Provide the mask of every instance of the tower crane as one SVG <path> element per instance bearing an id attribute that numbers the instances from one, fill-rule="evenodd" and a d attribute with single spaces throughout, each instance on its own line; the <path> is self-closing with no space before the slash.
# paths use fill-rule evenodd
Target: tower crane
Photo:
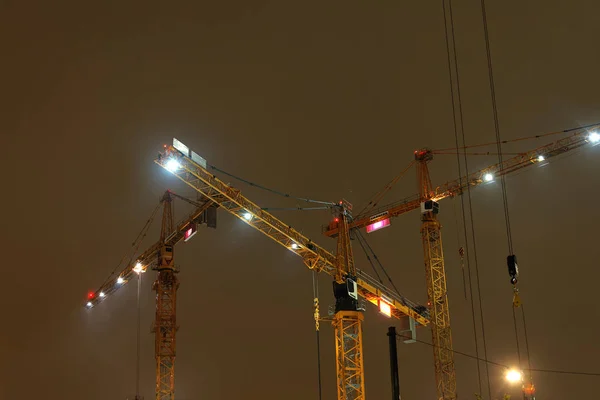
<path id="1" fill-rule="evenodd" d="M 153 288 L 156 292 L 156 306 L 154 327 L 155 339 L 156 383 L 156 400 L 173 400 L 175 388 L 174 383 L 174 371 L 176 351 L 176 334 L 178 327 L 176 323 L 176 295 L 179 284 L 176 275 L 177 271 L 174 261 L 174 245 L 190 238 L 196 233 L 197 226 L 203 223 L 212 228 L 216 228 L 216 206 L 211 200 L 204 200 L 197 202 L 178 195 L 167 190 L 161 199 L 163 210 L 160 239 L 137 257 L 135 261 L 128 264 L 117 276 L 110 279 L 94 292 L 89 293 L 85 307 L 92 308 L 129 282 L 135 272 L 140 273 L 149 268 L 158 272 Z M 195 206 L 195 210 L 175 226 L 173 220 L 173 198 L 178 198 Z"/>
<path id="2" fill-rule="evenodd" d="M 455 400 L 457 395 L 449 310 L 441 232 L 441 228 L 437 215 L 439 211 L 439 201 L 445 198 L 462 194 L 469 186 L 478 186 L 484 183 L 493 181 L 495 177 L 510 174 L 524 168 L 544 162 L 550 158 L 566 153 L 586 145 L 600 143 L 599 125 L 565 130 L 567 136 L 537 148 L 525 152 L 499 163 L 436 187 L 432 186 L 427 164 L 433 159 L 434 152 L 428 149 L 415 150 L 419 188 L 419 194 L 401 201 L 361 214 L 348 225 L 342 225 L 341 220 L 335 219 L 323 229 L 325 235 L 331 237 L 346 235 L 349 229 L 358 229 L 366 227 L 368 232 L 390 225 L 390 218 L 398 216 L 415 209 L 421 209 L 421 234 L 424 253 L 428 301 L 430 311 L 437 393 L 439 400 Z"/>
<path id="3" fill-rule="evenodd" d="M 359 295 L 377 306 L 383 301 L 389 309 L 391 315 L 397 318 L 410 317 L 417 323 L 423 325 L 429 324 L 429 316 L 426 308 L 410 302 L 406 299 L 355 267 L 350 241 L 350 227 L 352 223 L 351 204 L 343 200 L 333 206 L 338 223 L 337 255 L 332 254 L 242 195 L 241 191 L 224 183 L 207 170 L 208 166 L 205 160 L 175 138 L 173 144 L 165 148 L 155 161 L 159 165 L 172 173 L 183 182 L 220 207 L 300 257 L 309 269 L 326 273 L 334 278 L 333 289 L 336 301 L 333 322 L 335 336 L 336 356 L 337 400 L 365 400 L 362 334 L 363 311 L 359 304 Z"/>

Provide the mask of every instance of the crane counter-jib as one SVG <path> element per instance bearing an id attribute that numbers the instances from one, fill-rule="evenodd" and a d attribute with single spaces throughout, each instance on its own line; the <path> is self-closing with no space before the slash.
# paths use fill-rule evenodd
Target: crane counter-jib
<path id="1" fill-rule="evenodd" d="M 169 171 L 186 184 L 230 213 L 300 257 L 309 268 L 319 272 L 324 272 L 331 276 L 336 276 L 336 257 L 331 253 L 315 243 L 305 236 L 243 196 L 240 190 L 224 183 L 206 169 L 205 161 L 195 154 L 194 161 L 190 156 L 188 151 L 184 152 L 170 145 L 155 161 L 159 165 Z M 370 302 L 375 304 L 384 299 L 392 307 L 392 315 L 397 318 L 408 315 L 421 325 L 429 325 L 429 320 L 426 313 L 426 308 L 409 302 L 362 271 L 359 271 L 357 280 L 358 294 Z"/>

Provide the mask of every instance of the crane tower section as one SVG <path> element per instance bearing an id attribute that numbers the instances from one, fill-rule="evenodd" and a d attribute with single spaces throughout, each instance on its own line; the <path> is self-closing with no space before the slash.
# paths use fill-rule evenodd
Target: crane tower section
<path id="1" fill-rule="evenodd" d="M 337 239 L 337 271 L 333 285 L 334 296 L 336 300 L 335 311 L 332 323 L 334 329 L 336 352 L 336 373 L 338 400 L 365 400 L 365 394 L 362 330 L 363 310 L 359 306 L 356 279 L 356 271 L 350 239 L 349 223 L 351 219 L 352 205 L 343 199 L 335 208 L 338 212 L 337 218 L 339 222 L 340 232 Z"/>
<path id="2" fill-rule="evenodd" d="M 156 292 L 156 310 L 154 331 L 155 337 L 156 381 L 156 400 L 174 400 L 175 387 L 174 382 L 175 375 L 176 337 L 177 326 L 176 321 L 176 295 L 179 284 L 176 275 L 173 253 L 173 245 L 166 242 L 166 238 L 170 236 L 174 230 L 173 219 L 173 208 L 171 195 L 168 191 L 163 199 L 164 206 L 160 241 L 162 245 L 159 251 L 157 263 L 155 268 L 158 272 L 157 280 L 153 283 L 153 288 Z"/>
<path id="3" fill-rule="evenodd" d="M 433 159 L 431 151 L 424 149 L 415 152 L 415 157 L 418 163 L 417 170 L 420 193 L 422 226 L 421 231 L 426 277 L 427 291 L 430 308 L 432 337 L 437 394 L 438 398 L 442 400 L 456 400 L 456 381 L 453 352 L 444 260 L 442 247 L 441 228 L 437 215 L 439 210 L 438 203 L 432 199 L 434 194 L 427 163 Z"/>

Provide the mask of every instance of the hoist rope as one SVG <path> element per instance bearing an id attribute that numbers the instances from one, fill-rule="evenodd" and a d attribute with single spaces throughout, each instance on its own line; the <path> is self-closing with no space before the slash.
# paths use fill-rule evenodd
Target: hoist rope
<path id="1" fill-rule="evenodd" d="M 521 355 L 519 340 L 517 322 L 516 311 L 516 307 L 512 304 L 511 304 L 513 320 L 515 336 L 516 345 L 517 349 L 518 361 L 519 370 L 522 370 L 522 366 Z"/>
<path id="2" fill-rule="evenodd" d="M 456 117 L 456 107 L 455 102 L 457 103 L 460 128 L 463 146 L 466 145 L 464 126 L 464 121 L 461 96 L 455 36 L 452 4 L 452 0 L 448 0 L 448 12 L 446 14 L 445 1 L 443 0 L 444 16 L 445 27 L 449 22 L 452 41 L 452 57 L 450 52 L 450 42 L 448 36 L 448 29 L 445 30 L 446 36 L 446 42 L 450 80 L 455 138 L 455 142 L 457 149 L 459 148 L 458 131 L 458 127 Z M 484 359 L 487 359 L 487 343 L 485 331 L 485 323 L 481 293 L 475 229 L 471 192 L 471 186 L 467 184 L 467 191 L 469 207 L 470 226 L 471 230 L 473 247 L 473 256 L 481 324 Z M 469 288 L 471 300 L 471 310 L 473 326 L 475 348 L 477 357 L 479 357 L 479 349 L 475 313 L 475 303 L 473 293 L 471 267 L 468 246 L 468 238 L 466 226 L 466 215 L 465 210 L 464 199 L 461 195 L 462 215 L 465 240 L 465 245 L 467 256 L 467 267 L 469 278 Z M 489 369 L 487 363 L 485 365 L 488 394 L 489 398 L 492 399 Z M 481 369 L 478 361 L 477 363 L 479 393 L 482 394 L 482 388 Z M 456 76 L 456 101 L 454 96 L 452 74 L 452 58 Z M 464 167 L 466 172 L 469 172 L 467 157 L 463 154 Z M 460 177 L 460 156 L 457 150 L 457 161 Z"/>
<path id="3" fill-rule="evenodd" d="M 493 70 L 489 40 L 489 35 L 486 10 L 485 5 L 485 0 L 481 0 L 481 10 L 483 23 L 488 71 L 490 94 L 491 99 L 495 133 L 498 159 L 498 164 L 502 164 L 503 160 L 502 153 L 502 146 L 498 114 L 497 108 Z M 505 216 L 505 220 L 507 239 L 509 254 L 514 254 L 513 249 L 510 219 L 507 196 L 506 184 L 504 175 L 500 175 L 501 185 L 501 189 Z"/>
<path id="4" fill-rule="evenodd" d="M 396 293 L 401 296 L 401 294 L 397 287 L 395 285 L 393 281 L 376 254 L 372 248 L 366 240 L 366 239 L 358 229 L 354 231 L 357 232 L 357 237 L 362 240 L 373 256 L 375 260 L 379 265 L 381 269 L 386 276 L 389 282 L 392 286 Z"/>
<path id="5" fill-rule="evenodd" d="M 491 56 L 487 18 L 485 4 L 485 0 L 481 0 L 482 19 L 483 23 L 486 49 L 486 53 L 488 65 L 488 71 L 490 91 L 491 98 L 497 146 L 498 158 L 498 163 L 502 165 L 502 147 L 497 107 L 493 74 L 493 66 Z M 509 255 L 514 255 L 512 236 L 505 178 L 505 175 L 501 175 L 501 185 L 506 227 L 507 240 Z M 515 311 L 517 305 L 513 303 L 513 321 L 515 325 L 517 348 L 519 363 L 521 366 L 521 357 Z M 527 362 L 530 369 L 531 365 L 529 351 L 527 351 Z M 527 348 L 528 346 L 528 340 L 526 328 L 524 332 Z M 525 328 L 526 320 L 523 310 L 523 322 Z M 530 384 L 531 382 L 531 374 L 530 376 Z"/>
<path id="6" fill-rule="evenodd" d="M 371 258 L 370 255 L 365 247 L 363 243 L 360 239 L 360 237 L 358 237 L 358 241 L 370 264 L 379 282 L 383 284 L 383 281 L 380 276 L 378 271 L 377 271 L 376 267 Z"/>
<path id="7" fill-rule="evenodd" d="M 483 23 L 486 49 L 486 53 L 488 65 L 488 73 L 494 123 L 497 144 L 498 158 L 498 163 L 502 165 L 502 147 L 497 107 L 493 74 L 493 66 L 491 56 L 487 18 L 485 4 L 485 0 L 481 0 L 482 19 Z M 509 209 L 508 205 L 506 184 L 504 175 L 500 176 L 506 228 L 507 240 L 509 255 L 514 255 Z M 515 324 L 515 332 L 517 332 L 515 310 L 515 305 L 513 305 L 513 320 Z M 519 361 L 521 360 L 520 347 L 518 343 L 518 335 L 516 336 Z M 530 367 L 530 362 L 529 353 L 527 353 L 527 361 Z M 526 343 L 528 343 L 527 332 L 524 331 Z M 525 325 L 525 316 L 523 313 L 523 322 Z"/>
<path id="8" fill-rule="evenodd" d="M 301 197 L 293 196 L 287 193 L 282 192 L 272 189 L 266 187 L 227 172 L 212 165 L 208 165 L 209 168 L 219 172 L 230 177 L 254 187 L 261 189 L 283 197 L 290 198 L 310 203 L 324 204 L 331 205 L 335 205 L 335 203 L 326 201 L 320 201 Z"/>
<path id="9" fill-rule="evenodd" d="M 465 270 L 464 265 L 464 249 L 461 247 L 459 247 L 459 255 L 461 259 L 461 266 L 462 278 L 464 297 L 466 301 L 468 299 L 467 295 L 466 282 Z M 457 214 L 456 205 L 456 197 L 453 197 L 453 207 L 456 229 L 456 235 L 457 245 L 460 246 L 460 225 Z M 461 186 L 462 184 L 460 181 L 459 183 Z M 463 227 L 464 230 L 464 224 Z M 459 173 L 460 175 L 460 170 Z"/>
<path id="10" fill-rule="evenodd" d="M 529 373 L 529 377 L 531 381 L 531 375 L 531 369 L 530 354 L 528 336 L 527 331 L 527 327 L 525 313 L 524 306 L 525 305 L 521 304 L 521 311 L 523 323 L 524 331 L 526 352 L 527 358 L 527 364 Z"/>

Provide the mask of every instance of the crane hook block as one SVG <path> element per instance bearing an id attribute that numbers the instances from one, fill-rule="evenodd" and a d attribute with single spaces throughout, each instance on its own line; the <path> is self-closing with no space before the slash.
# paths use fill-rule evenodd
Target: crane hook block
<path id="1" fill-rule="evenodd" d="M 507 260 L 508 272 L 511 278 L 511 283 L 515 284 L 516 282 L 516 278 L 517 278 L 519 274 L 516 255 L 508 255 Z"/>
<path id="2" fill-rule="evenodd" d="M 519 294 L 518 290 L 515 290 L 513 298 L 513 306 L 516 308 L 520 307 L 521 303 L 520 295 Z"/>

